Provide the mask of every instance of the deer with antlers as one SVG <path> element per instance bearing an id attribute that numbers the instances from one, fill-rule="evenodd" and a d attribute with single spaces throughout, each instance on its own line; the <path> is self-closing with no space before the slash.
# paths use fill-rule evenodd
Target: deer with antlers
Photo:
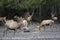
<path id="1" fill-rule="evenodd" d="M 33 10 L 32 14 L 27 17 L 27 22 L 30 23 L 31 23 L 32 17 L 34 14 L 34 10 Z"/>
<path id="2" fill-rule="evenodd" d="M 50 25 L 54 24 L 55 20 L 57 20 L 57 17 L 55 17 L 55 14 L 51 14 L 52 18 L 53 19 L 43 20 L 40 24 L 40 25 L 36 27 L 39 27 L 39 31 L 42 27 L 43 29 L 45 25 L 47 25 L 52 26 Z"/>

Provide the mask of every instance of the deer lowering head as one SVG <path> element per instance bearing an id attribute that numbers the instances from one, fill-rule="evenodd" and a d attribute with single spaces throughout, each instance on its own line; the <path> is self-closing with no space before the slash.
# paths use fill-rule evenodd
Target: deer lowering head
<path id="1" fill-rule="evenodd" d="M 22 31 L 24 31 L 24 29 L 28 30 L 28 23 L 26 19 L 25 21 L 25 19 L 21 17 L 17 17 L 16 19 L 18 20 L 18 24 L 19 24 Z"/>

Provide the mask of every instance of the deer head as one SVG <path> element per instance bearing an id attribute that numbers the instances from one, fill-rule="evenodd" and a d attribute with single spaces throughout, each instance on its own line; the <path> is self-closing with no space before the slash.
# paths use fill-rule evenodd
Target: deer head
<path id="1" fill-rule="evenodd" d="M 18 22 L 25 20 L 24 19 L 24 18 L 16 16 L 14 16 L 14 19 Z"/>
<path id="2" fill-rule="evenodd" d="M 52 14 L 51 12 L 51 16 L 53 20 L 57 20 L 58 19 L 55 15 L 57 14 Z"/>

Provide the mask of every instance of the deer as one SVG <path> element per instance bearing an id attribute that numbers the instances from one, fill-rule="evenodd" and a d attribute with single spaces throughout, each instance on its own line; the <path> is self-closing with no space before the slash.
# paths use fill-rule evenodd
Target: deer
<path id="1" fill-rule="evenodd" d="M 0 21 L 4 20 L 3 19 L 3 17 L 0 17 Z"/>
<path id="2" fill-rule="evenodd" d="M 57 21 L 57 17 L 55 17 L 55 14 L 51 14 L 52 18 L 53 19 L 42 20 L 40 24 L 38 25 L 40 26 L 36 26 L 39 28 L 39 31 L 42 27 L 44 30 L 44 26 L 47 25 L 52 26 L 52 23 L 53 25 L 56 19 Z"/>
<path id="3" fill-rule="evenodd" d="M 6 19 L 6 17 L 3 18 L 3 23 L 5 27 L 3 36 L 4 36 L 6 32 L 7 35 L 7 32 L 10 28 L 10 30 L 14 30 L 14 36 L 15 34 L 16 29 L 19 27 L 19 24 L 15 21 L 13 19 L 9 20 Z"/>
<path id="4" fill-rule="evenodd" d="M 2 24 L 3 17 L 0 17 L 0 24 Z"/>
<path id="5" fill-rule="evenodd" d="M 27 22 L 30 23 L 31 23 L 32 17 L 34 15 L 34 11 L 33 10 L 32 14 L 27 17 Z"/>
<path id="6" fill-rule="evenodd" d="M 28 24 L 27 20 L 23 19 L 25 18 L 15 16 L 14 19 L 15 17 L 15 21 L 16 19 L 19 24 L 20 22 L 20 27 L 21 31 L 24 31 L 25 33 L 25 31 L 28 32 L 29 32 Z"/>

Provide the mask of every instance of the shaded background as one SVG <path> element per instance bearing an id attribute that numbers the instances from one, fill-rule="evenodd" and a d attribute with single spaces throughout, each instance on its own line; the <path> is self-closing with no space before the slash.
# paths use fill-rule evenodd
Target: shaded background
<path id="1" fill-rule="evenodd" d="M 26 15 L 27 17 L 30 13 L 30 16 L 33 12 L 34 13 L 33 18 L 32 16 L 33 21 L 40 21 L 46 19 L 51 19 L 51 13 L 54 14 L 56 14 L 54 15 L 58 17 L 58 22 L 60 22 L 60 0 L 0 0 L 0 16 L 5 16 L 9 19 L 14 17 L 15 15 L 22 16 L 26 18 Z"/>

